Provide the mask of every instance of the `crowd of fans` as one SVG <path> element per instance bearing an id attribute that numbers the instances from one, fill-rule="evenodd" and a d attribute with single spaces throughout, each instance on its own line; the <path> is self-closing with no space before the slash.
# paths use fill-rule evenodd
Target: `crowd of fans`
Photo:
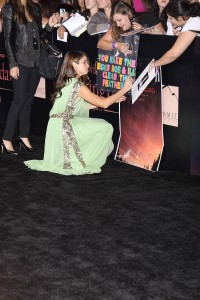
<path id="1" fill-rule="evenodd" d="M 126 43 L 122 43 L 121 34 L 125 34 L 131 32 L 138 32 L 142 34 L 156 34 L 177 35 L 178 39 L 168 54 L 171 53 L 170 59 L 163 61 L 159 64 L 156 61 L 156 66 L 160 66 L 171 62 L 181 55 L 189 45 L 193 41 L 195 37 L 200 35 L 200 4 L 198 0 L 126 0 L 122 1 L 112 0 L 32 0 L 41 6 L 42 24 L 44 28 L 54 12 L 58 15 L 57 31 L 57 35 L 60 40 L 64 40 L 65 32 L 68 32 L 68 28 L 65 26 L 64 22 L 78 14 L 84 17 L 87 22 L 86 29 L 89 35 L 98 35 L 98 42 L 97 47 L 103 50 L 110 50 L 115 49 L 125 54 L 130 53 Z M 0 32 L 2 32 L 2 7 L 10 0 L 0 0 Z"/>
<path id="2" fill-rule="evenodd" d="M 44 27 L 48 23 L 49 18 L 54 12 L 58 12 L 60 15 L 60 21 L 58 25 L 58 31 L 60 38 L 64 38 L 64 32 L 68 30 L 62 26 L 61 22 L 69 18 L 77 12 L 84 16 L 88 21 L 87 30 L 89 34 L 97 34 L 108 31 L 110 27 L 111 7 L 125 3 L 122 14 L 126 14 L 126 10 L 130 10 L 129 15 L 131 22 L 131 26 L 129 26 L 128 30 L 138 30 L 145 29 L 144 33 L 152 34 L 156 34 L 179 35 L 181 28 L 177 29 L 175 25 L 172 26 L 168 19 L 165 8 L 170 3 L 178 0 L 127 0 L 123 1 L 109 0 L 32 0 L 32 1 L 40 4 L 42 12 L 42 22 Z M 8 0 L 0 0 L 0 33 L 2 30 L 2 22 L 1 9 Z M 198 2 L 198 0 L 188 0 L 189 3 Z"/>
<path id="3" fill-rule="evenodd" d="M 71 17 L 74 12 L 78 12 L 87 18 L 88 22 L 87 30 L 89 34 L 95 34 L 108 31 L 110 27 L 111 9 L 120 3 L 127 5 L 124 10 L 130 9 L 131 27 L 127 30 L 137 30 L 146 29 L 143 33 L 154 34 L 161 34 L 178 35 L 181 30 L 176 31 L 176 26 L 172 26 L 168 19 L 165 8 L 169 3 L 177 0 L 130 0 L 121 1 L 111 0 L 75 0 L 77 1 L 63 0 L 59 1 L 53 0 L 49 1 L 45 0 L 37 0 L 40 4 L 42 9 L 42 13 L 44 20 L 49 17 L 52 13 L 56 11 L 59 13 L 61 8 L 65 9 L 65 14 L 61 16 L 63 21 Z M 191 0 L 190 3 L 197 2 L 199 0 Z M 151 26 L 151 30 L 147 29 Z"/>
<path id="4" fill-rule="evenodd" d="M 58 37 L 62 40 L 68 30 L 63 22 L 79 14 L 84 17 L 88 23 L 86 29 L 89 35 L 98 35 L 98 42 L 97 47 L 104 50 L 110 50 L 115 49 L 125 54 L 129 51 L 121 39 L 120 35 L 131 31 L 143 34 L 158 34 L 175 35 L 180 36 L 177 43 L 180 50 L 175 50 L 172 61 L 184 51 L 196 36 L 200 35 L 200 4 L 198 0 L 126 0 L 122 1 L 110 0 L 32 0 L 40 5 L 41 9 L 43 27 L 45 27 L 50 17 L 53 13 L 57 13 L 59 17 L 56 25 Z M 0 0 L 0 32 L 2 32 L 2 7 L 10 0 Z"/>

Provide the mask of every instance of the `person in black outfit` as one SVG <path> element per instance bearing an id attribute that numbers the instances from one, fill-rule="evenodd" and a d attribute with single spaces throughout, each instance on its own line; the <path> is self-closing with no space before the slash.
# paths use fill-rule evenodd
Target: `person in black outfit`
<path id="1" fill-rule="evenodd" d="M 13 137 L 18 120 L 19 122 L 19 136 L 17 140 L 20 147 L 22 147 L 28 151 L 36 151 L 31 145 L 29 139 L 30 116 L 33 100 L 40 78 L 39 71 L 40 41 L 40 36 L 42 32 L 42 20 L 40 6 L 31 0 L 11 0 L 2 8 L 3 22 L 3 28 L 5 43 L 5 47 L 10 69 L 10 74 L 12 78 L 13 96 L 5 127 L 1 144 L 2 153 L 17 155 L 19 154 L 14 150 L 12 142 Z M 53 26 L 57 23 L 60 15 L 54 14 L 50 17 L 49 21 L 44 30 L 51 31 Z"/>

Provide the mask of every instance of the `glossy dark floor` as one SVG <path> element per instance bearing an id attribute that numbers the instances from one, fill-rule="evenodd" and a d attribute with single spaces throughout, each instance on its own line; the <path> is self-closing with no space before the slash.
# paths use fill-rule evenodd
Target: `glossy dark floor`
<path id="1" fill-rule="evenodd" d="M 43 157 L 43 138 L 32 136 L 32 143 L 39 150 L 34 153 L 24 152 L 18 157 L 0 155 L 1 188 L 0 197 L 0 300 L 7 300 L 176 300 L 196 300 L 200 298 L 200 177 L 172 172 L 163 172 L 152 173 L 115 161 L 110 157 L 101 174 L 76 177 L 72 176 L 68 177 L 44 172 L 31 171 L 22 164 L 24 160 Z"/>

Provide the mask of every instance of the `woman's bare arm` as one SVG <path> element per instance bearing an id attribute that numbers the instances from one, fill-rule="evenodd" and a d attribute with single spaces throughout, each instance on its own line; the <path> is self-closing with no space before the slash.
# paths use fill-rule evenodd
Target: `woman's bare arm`
<path id="1" fill-rule="evenodd" d="M 90 91 L 88 87 L 84 85 L 80 87 L 80 89 L 78 95 L 79 96 L 81 97 L 91 104 L 98 107 L 104 108 L 108 108 L 108 107 L 116 102 L 118 103 L 120 98 L 122 99 L 122 102 L 124 100 L 123 95 L 130 90 L 133 83 L 133 79 L 130 77 L 128 77 L 125 82 L 123 88 L 114 94 L 106 98 L 102 98 L 95 94 Z"/>
<path id="2" fill-rule="evenodd" d="M 181 32 L 178 37 L 176 41 L 170 50 L 169 50 L 159 59 L 155 62 L 155 66 L 162 66 L 170 63 L 176 60 L 189 46 L 195 38 L 197 34 L 193 32 L 188 31 L 186 32 Z"/>
<path id="3" fill-rule="evenodd" d="M 164 28 L 163 27 L 162 23 L 161 22 L 155 25 L 155 30 L 156 28 L 158 32 L 162 34 L 166 34 L 166 32 Z M 153 33 L 154 33 L 154 32 L 153 31 Z"/>
<path id="4" fill-rule="evenodd" d="M 112 33 L 112 31 L 111 26 L 108 31 L 104 34 L 98 42 L 97 47 L 98 48 L 105 50 L 111 50 L 112 48 L 112 41 L 113 41 L 111 33 Z"/>

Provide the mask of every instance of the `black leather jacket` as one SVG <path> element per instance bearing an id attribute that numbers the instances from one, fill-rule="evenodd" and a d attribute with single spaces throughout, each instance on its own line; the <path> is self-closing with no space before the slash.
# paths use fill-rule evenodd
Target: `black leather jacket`
<path id="1" fill-rule="evenodd" d="M 28 39 L 27 31 L 27 27 L 26 24 L 19 23 L 17 20 L 14 20 L 14 10 L 13 6 L 9 3 L 8 3 L 3 7 L 2 11 L 3 17 L 3 28 L 5 43 L 6 54 L 9 62 L 9 67 L 12 68 L 18 66 L 18 62 L 16 56 L 17 54 L 17 57 L 23 59 L 24 51 L 27 45 Z M 42 32 L 42 20 L 40 7 L 37 3 L 33 5 L 37 21 L 38 28 L 40 35 Z M 44 30 L 51 31 L 52 29 L 51 27 L 47 25 Z M 31 63 L 30 61 L 30 65 L 31 67 Z"/>

